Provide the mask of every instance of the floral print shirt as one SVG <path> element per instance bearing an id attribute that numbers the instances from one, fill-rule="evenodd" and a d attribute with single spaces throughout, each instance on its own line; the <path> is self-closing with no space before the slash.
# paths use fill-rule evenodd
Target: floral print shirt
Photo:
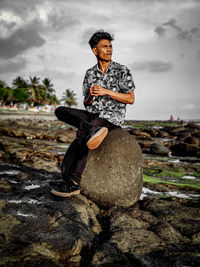
<path id="1" fill-rule="evenodd" d="M 86 99 L 90 93 L 89 88 L 95 85 L 100 85 L 105 88 L 116 92 L 123 93 L 128 93 L 136 88 L 135 87 L 133 79 L 129 69 L 125 66 L 115 62 L 111 61 L 111 63 L 104 74 L 99 70 L 98 64 L 91 68 L 87 70 L 85 76 L 83 84 L 83 94 Z M 99 113 L 99 117 L 103 118 L 114 124 L 114 125 L 121 126 L 124 120 L 126 112 L 126 104 L 118 101 L 106 95 L 102 96 L 93 97 L 93 101 L 90 105 L 86 106 L 86 111 L 93 113 Z"/>

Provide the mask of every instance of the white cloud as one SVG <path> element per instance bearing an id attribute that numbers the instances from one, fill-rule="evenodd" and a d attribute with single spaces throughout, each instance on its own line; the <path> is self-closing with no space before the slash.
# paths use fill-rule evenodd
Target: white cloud
<path id="1" fill-rule="evenodd" d="M 190 0 L 151 0 L 123 0 L 102 0 L 100 6 L 97 0 L 79 0 L 75 1 L 55 0 L 42 1 L 38 0 L 16 0 L 12 1 L 1 0 L 0 24 L 1 40 L 3 47 L 0 51 L 1 55 L 5 59 L 0 61 L 1 79 L 10 80 L 10 72 L 13 77 L 20 75 L 38 75 L 42 78 L 49 77 L 55 85 L 58 94 L 67 88 L 74 89 L 81 104 L 82 100 L 81 90 L 82 82 L 86 69 L 94 65 L 96 60 L 89 47 L 88 40 L 95 31 L 101 29 L 114 33 L 115 39 L 113 43 L 114 52 L 113 59 L 125 65 L 133 66 L 133 73 L 136 85 L 136 103 L 128 109 L 129 117 L 137 118 L 159 114 L 168 119 L 170 111 L 162 107 L 171 105 L 174 115 L 177 110 L 185 116 L 194 115 L 198 109 L 192 108 L 191 104 L 184 105 L 183 103 L 192 103 L 197 107 L 196 101 L 200 102 L 199 95 L 199 71 L 200 67 L 199 56 L 199 34 L 200 24 L 199 15 L 200 1 Z M 23 55 L 23 61 L 19 61 L 19 56 Z M 156 105 L 157 101 L 162 104 Z M 187 42 L 191 38 L 192 42 Z"/>
<path id="2" fill-rule="evenodd" d="M 191 110 L 195 109 L 197 107 L 193 104 L 184 104 L 183 107 L 184 109 Z"/>
<path id="3" fill-rule="evenodd" d="M 173 68 L 173 64 L 170 62 L 166 62 L 155 60 L 145 60 L 147 61 L 143 61 L 135 62 L 132 66 L 134 70 L 142 71 L 140 70 L 146 70 L 150 72 L 164 72 L 169 71 Z"/>

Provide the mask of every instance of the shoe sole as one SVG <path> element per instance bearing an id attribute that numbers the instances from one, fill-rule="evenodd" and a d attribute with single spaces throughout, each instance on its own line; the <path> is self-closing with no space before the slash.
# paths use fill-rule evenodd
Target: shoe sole
<path id="1" fill-rule="evenodd" d="M 57 196 L 64 197 L 69 197 L 73 195 L 77 195 L 80 194 L 80 190 L 77 190 L 69 193 L 61 192 L 57 191 L 53 189 L 52 191 L 51 189 L 51 193 Z"/>
<path id="2" fill-rule="evenodd" d="M 104 127 L 102 127 L 99 131 L 94 134 L 88 141 L 87 144 L 86 144 L 89 149 L 95 149 L 99 146 L 106 136 L 108 132 L 108 128 Z"/>

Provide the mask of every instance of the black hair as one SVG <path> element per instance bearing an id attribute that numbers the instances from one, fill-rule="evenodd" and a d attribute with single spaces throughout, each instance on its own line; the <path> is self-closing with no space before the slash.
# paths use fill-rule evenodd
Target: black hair
<path id="1" fill-rule="evenodd" d="M 90 39 L 89 42 L 90 47 L 93 48 L 98 44 L 98 42 L 104 39 L 111 41 L 115 40 L 114 39 L 113 35 L 107 32 L 105 32 L 102 30 L 95 32 Z"/>

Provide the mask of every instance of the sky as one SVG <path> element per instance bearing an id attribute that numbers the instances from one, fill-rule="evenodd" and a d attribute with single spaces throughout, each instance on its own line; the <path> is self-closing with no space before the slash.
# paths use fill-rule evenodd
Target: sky
<path id="1" fill-rule="evenodd" d="M 102 29 L 114 35 L 112 60 L 127 66 L 131 71 L 136 86 L 135 93 L 135 103 L 127 106 L 127 112 L 126 119 L 139 120 L 168 120 L 171 114 L 176 119 L 200 119 L 200 32 L 200 0 L 103 0 L 99 1 L 93 0 L 33 0 L 0 0 L 0 80 L 4 80 L 8 85 L 12 86 L 12 80 L 19 76 L 27 80 L 35 75 L 43 79 L 50 78 L 56 91 L 56 95 L 60 97 L 66 89 L 72 89 L 76 94 L 78 104 L 77 108 L 83 108 L 82 84 L 86 70 L 96 64 L 96 59 L 89 46 L 88 41 L 94 32 Z"/>

